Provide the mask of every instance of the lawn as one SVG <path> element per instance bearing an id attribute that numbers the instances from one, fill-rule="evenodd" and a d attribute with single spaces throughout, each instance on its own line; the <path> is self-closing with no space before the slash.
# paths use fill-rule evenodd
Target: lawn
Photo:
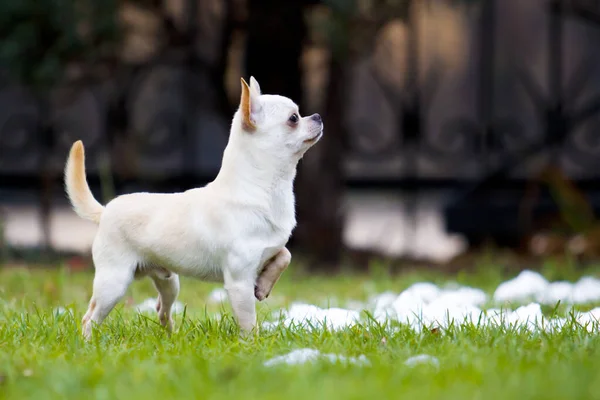
<path id="1" fill-rule="evenodd" d="M 40 270 L 0 268 L 0 398 L 23 399 L 117 399 L 157 398 L 170 399 L 197 398 L 224 399 L 416 399 L 591 399 L 600 398 L 600 338 L 595 329 L 591 331 L 573 321 L 553 332 L 506 327 L 482 327 L 475 324 L 453 325 L 446 329 L 423 329 L 420 333 L 399 322 L 378 323 L 363 311 L 361 323 L 336 331 L 320 327 L 277 326 L 271 330 L 264 329 L 258 337 L 240 339 L 227 304 L 209 301 L 210 293 L 219 286 L 183 278 L 180 299 L 186 308 L 175 316 L 176 330 L 170 337 L 157 325 L 155 315 L 136 312 L 134 305 L 156 295 L 150 281 L 135 281 L 126 298 L 109 317 L 91 343 L 83 342 L 80 332 L 80 322 L 90 296 L 92 274 L 85 272 L 70 272 L 65 269 Z M 276 287 L 270 299 L 259 305 L 260 321 L 273 320 L 273 314 L 297 301 L 328 307 L 367 308 L 369 297 L 387 290 L 399 293 L 415 282 L 428 281 L 441 285 L 450 279 L 440 274 L 407 273 L 391 276 L 383 272 L 361 277 L 353 274 L 338 278 L 308 277 L 291 267 Z M 267 360 L 303 348 L 350 357 L 366 356 L 368 364 L 332 363 L 326 359 L 295 366 L 284 365 L 264 366 Z M 458 283 L 484 289 L 489 295 L 504 278 L 497 268 L 481 268 L 480 272 L 463 273 L 451 278 Z M 438 363 L 404 364 L 409 358 L 423 354 L 435 357 Z M 544 313 L 560 313 L 568 318 L 569 306 L 544 307 Z M 574 281 L 584 272 L 569 270 L 567 278 Z M 545 277 L 556 279 L 556 269 L 545 269 Z M 584 273 L 596 276 L 596 268 Z M 578 308 L 589 309 L 595 304 L 587 304 Z"/>

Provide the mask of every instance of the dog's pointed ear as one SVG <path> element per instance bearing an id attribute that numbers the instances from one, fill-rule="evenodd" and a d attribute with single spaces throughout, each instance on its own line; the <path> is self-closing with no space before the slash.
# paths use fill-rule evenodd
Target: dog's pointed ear
<path id="1" fill-rule="evenodd" d="M 241 90 L 242 88 L 240 107 L 242 115 L 242 125 L 245 130 L 250 132 L 255 131 L 257 119 L 261 111 L 261 107 L 259 99 L 260 92 L 258 92 L 250 86 L 247 83 L 242 77 L 241 79 Z"/>
<path id="2" fill-rule="evenodd" d="M 250 87 L 251 91 L 254 91 L 256 95 L 260 95 L 262 94 L 260 86 L 256 79 L 252 76 L 251 75 L 250 82 Z"/>

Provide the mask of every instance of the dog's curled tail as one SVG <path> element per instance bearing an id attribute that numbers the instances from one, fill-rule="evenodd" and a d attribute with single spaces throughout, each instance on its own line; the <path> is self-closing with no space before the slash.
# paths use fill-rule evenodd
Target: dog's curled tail
<path id="1" fill-rule="evenodd" d="M 72 145 L 65 169 L 64 176 L 66 191 L 70 201 L 76 213 L 82 218 L 90 220 L 98 224 L 104 208 L 94 197 L 86 180 L 84 147 L 82 141 L 78 140 Z"/>

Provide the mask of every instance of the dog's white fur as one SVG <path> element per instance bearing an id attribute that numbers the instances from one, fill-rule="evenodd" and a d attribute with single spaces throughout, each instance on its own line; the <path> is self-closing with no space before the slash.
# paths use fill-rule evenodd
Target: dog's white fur
<path id="1" fill-rule="evenodd" d="M 93 196 L 86 181 L 83 143 L 74 142 L 65 169 L 66 190 L 77 215 L 100 224 L 92 248 L 93 261 L 96 269 L 89 308 L 82 321 L 84 337 L 89 338 L 94 324 L 100 324 L 123 296 L 134 278 L 150 276 L 159 293 L 157 309 L 161 324 L 172 330 L 171 308 L 179 292 L 179 274 L 209 281 L 223 282 L 235 316 L 243 332 L 252 332 L 256 327 L 255 298 L 263 301 L 292 258 L 285 246 L 296 224 L 293 185 L 297 164 L 304 154 L 322 135 L 323 124 L 319 115 L 301 118 L 294 124 L 292 114 L 298 114 L 298 107 L 288 98 L 276 95 L 262 95 L 256 79 L 252 78 L 249 87 L 242 78 L 242 97 L 239 109 L 234 115 L 229 140 L 223 155 L 221 168 L 215 180 L 204 187 L 173 194 L 137 193 L 119 196 L 103 207 Z"/>

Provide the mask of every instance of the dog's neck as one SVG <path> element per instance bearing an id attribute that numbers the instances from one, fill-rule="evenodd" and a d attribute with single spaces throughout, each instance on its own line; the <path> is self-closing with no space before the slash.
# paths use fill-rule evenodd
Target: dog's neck
<path id="1" fill-rule="evenodd" d="M 231 195 L 241 199 L 251 199 L 255 202 L 271 206 L 280 207 L 272 202 L 289 197 L 293 203 L 293 182 L 295 178 L 298 160 L 283 159 L 263 154 L 256 150 L 244 148 L 244 143 L 231 136 L 229 142 L 224 152 L 221 168 L 211 186 L 226 189 Z"/>

